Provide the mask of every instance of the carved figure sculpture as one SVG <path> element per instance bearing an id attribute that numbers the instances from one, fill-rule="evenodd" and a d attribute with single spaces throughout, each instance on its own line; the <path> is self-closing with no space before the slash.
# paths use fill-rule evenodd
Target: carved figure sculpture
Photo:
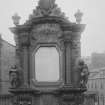
<path id="1" fill-rule="evenodd" d="M 86 64 L 84 64 L 84 65 L 81 72 L 81 81 L 80 81 L 82 86 L 84 86 L 85 87 L 87 83 L 89 74 L 88 68 Z"/>
<path id="2" fill-rule="evenodd" d="M 9 74 L 10 77 L 10 81 L 12 88 L 16 88 L 20 86 L 20 82 L 19 73 L 17 69 L 17 66 L 15 65 L 13 66 L 12 66 L 10 71 Z"/>
<path id="3" fill-rule="evenodd" d="M 82 87 L 86 87 L 87 82 L 88 80 L 89 72 L 87 64 L 85 64 L 83 60 L 80 60 L 78 63 L 78 68 L 80 71 L 80 86 Z"/>

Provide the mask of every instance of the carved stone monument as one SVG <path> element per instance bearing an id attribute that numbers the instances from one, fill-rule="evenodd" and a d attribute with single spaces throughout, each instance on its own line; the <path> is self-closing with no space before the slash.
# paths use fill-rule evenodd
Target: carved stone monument
<path id="1" fill-rule="evenodd" d="M 86 91 L 86 86 L 82 86 L 86 84 L 87 78 L 84 77 L 88 77 L 88 69 L 86 65 L 84 63 L 81 67 L 80 64 L 79 60 L 81 57 L 81 47 L 80 43 L 81 33 L 84 31 L 85 25 L 80 23 L 82 16 L 82 14 L 79 10 L 75 15 L 76 19 L 75 23 L 70 22 L 65 16 L 65 14 L 61 12 L 60 8 L 55 4 L 55 0 L 39 0 L 38 6 L 36 8 L 30 16 L 29 19 L 23 25 L 19 25 L 19 21 L 20 17 L 16 14 L 16 15 L 12 17 L 15 27 L 10 28 L 13 33 L 14 33 L 15 37 L 16 44 L 17 64 L 16 64 L 21 70 L 22 75 L 21 75 L 23 79 L 20 79 L 20 81 L 21 85 L 10 88 L 10 91 L 14 96 L 12 100 L 13 105 L 77 105 L 82 104 L 83 100 L 83 92 Z M 87 72 L 83 74 L 83 72 L 87 70 Z M 11 75 L 11 70 L 10 73 Z"/>

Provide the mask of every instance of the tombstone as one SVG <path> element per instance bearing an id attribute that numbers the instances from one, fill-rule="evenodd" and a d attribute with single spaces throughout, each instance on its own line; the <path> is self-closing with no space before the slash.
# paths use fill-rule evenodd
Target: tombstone
<path id="1" fill-rule="evenodd" d="M 21 86 L 20 86 L 16 88 L 10 88 L 10 92 L 14 95 L 12 101 L 13 105 L 65 105 L 69 105 L 82 104 L 83 102 L 84 97 L 83 96 L 83 92 L 86 91 L 86 87 L 80 87 L 79 83 L 80 77 L 80 71 L 78 71 L 76 63 L 81 57 L 81 46 L 80 42 L 81 34 L 84 31 L 85 25 L 80 23 L 82 18 L 82 14 L 79 10 L 75 15 L 76 21 L 75 23 L 71 22 L 67 19 L 65 15 L 60 9 L 55 2 L 55 0 L 39 0 L 38 6 L 36 8 L 33 12 L 29 17 L 29 18 L 24 24 L 20 25 L 19 22 L 20 17 L 16 14 L 12 18 L 15 25 L 16 26 L 9 29 L 14 33 L 16 44 L 16 52 L 18 61 L 17 63 L 20 67 L 23 74 L 22 73 L 23 78 Z"/>

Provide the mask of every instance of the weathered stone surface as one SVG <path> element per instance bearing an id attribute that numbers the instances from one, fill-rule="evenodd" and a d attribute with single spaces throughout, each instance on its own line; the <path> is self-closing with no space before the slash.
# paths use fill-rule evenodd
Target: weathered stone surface
<path id="1" fill-rule="evenodd" d="M 17 100 L 18 96 L 22 96 L 20 97 L 25 99 L 23 100 L 18 100 L 16 101 L 17 103 L 22 102 L 22 103 L 26 102 L 27 96 L 28 96 L 32 95 L 31 99 L 35 98 L 36 99 L 34 102 L 32 101 L 33 105 L 36 100 L 38 105 L 72 105 L 81 104 L 83 100 L 82 93 L 87 89 L 83 87 L 81 88 L 78 84 L 80 83 L 76 83 L 80 80 L 79 76 L 81 74 L 75 71 L 76 62 L 81 56 L 80 36 L 83 31 L 86 25 L 82 24 L 73 23 L 69 21 L 68 20 L 64 15 L 59 8 L 55 5 L 55 1 L 49 0 L 40 0 L 39 4 L 33 12 L 29 19 L 25 24 L 16 26 L 16 27 L 11 28 L 11 30 L 15 35 L 16 41 L 16 45 L 18 45 L 17 50 L 18 51 L 17 56 L 20 60 L 19 64 L 21 65 L 23 73 L 24 82 L 25 86 L 20 88 L 15 89 L 11 89 L 11 92 L 15 94 Z M 54 82 L 44 81 L 37 81 L 37 80 L 35 76 L 36 71 L 35 70 L 35 55 L 38 50 L 41 47 L 55 47 L 58 51 L 59 52 L 60 64 L 59 62 L 60 67 L 59 80 Z"/>

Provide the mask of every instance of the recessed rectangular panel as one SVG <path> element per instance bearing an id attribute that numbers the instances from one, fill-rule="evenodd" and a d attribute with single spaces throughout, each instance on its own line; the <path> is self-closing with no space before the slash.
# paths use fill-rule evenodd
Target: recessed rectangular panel
<path id="1" fill-rule="evenodd" d="M 40 82 L 56 82 L 58 81 L 60 76 L 59 69 L 59 63 L 60 65 L 59 60 L 59 53 L 56 48 L 57 47 L 40 47 L 35 54 L 35 79 Z"/>

